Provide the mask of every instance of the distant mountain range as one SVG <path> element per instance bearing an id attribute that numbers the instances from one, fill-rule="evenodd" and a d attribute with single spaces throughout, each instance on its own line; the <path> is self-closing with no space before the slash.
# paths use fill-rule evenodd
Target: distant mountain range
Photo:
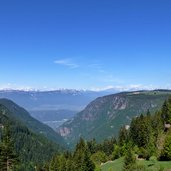
<path id="1" fill-rule="evenodd" d="M 64 122 L 69 119 L 73 117 L 74 115 L 75 114 L 84 109 L 86 105 L 96 98 L 104 95 L 109 94 L 115 90 L 103 91 L 98 91 L 100 92 L 92 91 L 76 90 L 62 89 L 64 90 L 46 91 L 38 91 L 32 90 L 34 91 L 12 90 L 0 90 L 0 98 L 7 98 L 13 101 L 28 110 L 31 115 L 38 120 L 47 124 L 53 128 L 55 129 Z"/>
<path id="2" fill-rule="evenodd" d="M 80 112 L 73 118 L 64 123 L 63 125 L 58 128 L 58 132 L 62 135 L 71 146 L 76 143 L 80 137 L 87 139 L 92 139 L 94 138 L 99 141 L 103 140 L 112 136 L 117 136 L 118 133 L 121 126 L 125 125 L 129 125 L 132 118 L 141 114 L 142 113 L 146 113 L 148 109 L 153 112 L 160 108 L 164 101 L 171 95 L 171 91 L 165 90 L 157 90 L 153 91 L 146 91 L 126 92 L 100 97 L 95 100 L 88 105 L 84 110 Z"/>
<path id="3" fill-rule="evenodd" d="M 44 91 L 30 91 L 10 90 L 1 90 L 0 93 L 0 98 L 6 98 L 10 99 L 14 101 L 25 108 L 30 111 L 31 110 L 57 110 L 66 109 L 76 111 L 83 109 L 87 103 L 88 103 L 93 99 L 106 93 L 102 92 L 86 91 L 80 90 L 82 91 L 76 90 L 69 90 L 65 89 L 67 90 Z"/>

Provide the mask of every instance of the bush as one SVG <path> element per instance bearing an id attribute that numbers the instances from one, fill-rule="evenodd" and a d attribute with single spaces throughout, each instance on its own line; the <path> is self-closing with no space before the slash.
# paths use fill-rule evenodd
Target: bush
<path id="1" fill-rule="evenodd" d="M 112 154 L 112 158 L 113 160 L 117 159 L 121 157 L 120 150 L 119 146 L 115 144 L 114 146 L 114 150 Z"/>
<path id="2" fill-rule="evenodd" d="M 130 171 L 145 171 L 145 166 L 142 164 L 136 164 L 131 168 L 132 170 Z"/>
<path id="3" fill-rule="evenodd" d="M 133 171 L 133 169 L 136 164 L 136 159 L 134 151 L 133 152 L 132 147 L 129 143 L 127 150 L 124 160 L 124 166 L 123 170 L 126 171 Z"/>
<path id="4" fill-rule="evenodd" d="M 95 153 L 91 156 L 91 160 L 97 165 L 101 165 L 99 164 L 104 163 L 108 160 L 106 154 L 103 152 L 99 151 Z"/>
<path id="5" fill-rule="evenodd" d="M 149 161 L 156 162 L 157 161 L 157 157 L 155 156 L 151 156 L 149 159 Z"/>
<path id="6" fill-rule="evenodd" d="M 169 160 L 167 161 L 171 160 L 171 130 L 166 137 L 163 150 L 160 157 L 161 160 Z"/>
<path id="7" fill-rule="evenodd" d="M 148 158 L 148 154 L 147 150 L 145 150 L 142 146 L 139 150 L 139 158 L 149 159 Z"/>

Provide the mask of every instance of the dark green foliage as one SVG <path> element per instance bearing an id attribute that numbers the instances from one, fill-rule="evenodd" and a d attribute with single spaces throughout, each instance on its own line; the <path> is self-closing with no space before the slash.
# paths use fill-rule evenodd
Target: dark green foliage
<path id="1" fill-rule="evenodd" d="M 87 146 L 86 142 L 81 138 L 79 142 L 80 143 L 77 143 L 75 150 L 72 154 L 68 152 L 65 153 L 60 155 L 55 156 L 51 161 L 49 168 L 50 171 L 93 171 L 95 170 L 95 166 L 91 159 L 90 158 L 91 156 Z"/>
<path id="2" fill-rule="evenodd" d="M 87 147 L 87 145 L 83 139 L 81 138 L 79 142 L 76 146 L 75 152 L 74 153 L 74 157 L 73 155 L 74 159 L 75 167 L 74 166 L 75 170 L 80 171 L 93 171 L 95 168 L 94 164 L 91 160 L 90 157 L 90 153 Z"/>
<path id="3" fill-rule="evenodd" d="M 157 138 L 160 133 L 163 132 L 164 128 L 163 118 L 162 120 L 161 115 L 161 111 L 157 111 L 153 117 L 152 118 L 152 127 L 154 132 L 154 136 Z"/>
<path id="4" fill-rule="evenodd" d="M 1 171 L 5 171 L 14 170 L 15 169 L 17 164 L 18 164 L 18 158 L 15 152 L 14 145 L 12 141 L 10 132 L 9 125 L 5 125 L 2 132 L 3 134 L 2 133 L 2 138 L 0 144 L 0 169 Z"/>
<path id="5" fill-rule="evenodd" d="M 9 128 L 10 134 L 10 139 L 13 143 L 14 150 L 18 155 L 18 159 L 20 160 L 20 164 L 17 168 L 17 171 L 33 171 L 37 164 L 38 165 L 43 165 L 44 162 L 50 160 L 52 155 L 59 152 L 62 149 L 59 146 L 54 143 L 53 143 L 46 139 L 43 135 L 37 134 L 34 133 L 27 128 L 21 121 L 16 118 L 12 117 L 11 113 L 10 112 L 5 106 L 1 105 L 0 106 L 0 124 L 6 125 L 7 122 L 10 126 Z M 1 136 L 2 138 L 2 134 L 1 132 Z M 1 149 L 5 149 L 4 147 Z"/>
<path id="6" fill-rule="evenodd" d="M 140 115 L 139 117 L 133 118 L 132 122 L 131 122 L 128 139 L 138 146 L 138 151 L 136 151 L 136 152 L 140 158 L 144 158 L 148 159 L 152 156 L 156 156 L 162 160 L 171 160 L 171 129 L 169 128 L 171 123 L 171 98 L 170 98 L 166 101 L 165 101 L 160 111 L 157 112 L 152 116 L 148 110 L 147 115 Z M 119 140 L 121 145 L 120 145 L 119 149 L 123 148 L 124 144 L 125 135 L 123 129 L 124 128 L 121 128 Z"/>
<path id="7" fill-rule="evenodd" d="M 112 158 L 113 160 L 117 159 L 121 157 L 121 153 L 120 146 L 116 144 L 114 144 L 114 150 L 112 154 Z"/>
<path id="8" fill-rule="evenodd" d="M 128 138 L 128 132 L 125 127 L 121 127 L 120 131 L 119 132 L 118 142 L 120 146 L 123 146 L 126 142 L 127 144 Z"/>
<path id="9" fill-rule="evenodd" d="M 162 118 L 164 123 L 169 124 L 171 124 L 171 97 L 167 100 L 169 101 L 165 101 L 162 107 L 161 114 Z"/>
<path id="10" fill-rule="evenodd" d="M 133 171 L 133 169 L 136 163 L 136 160 L 135 153 L 134 153 L 132 144 L 128 144 L 127 150 L 124 161 L 124 169 L 122 170 L 127 171 Z"/>
<path id="11" fill-rule="evenodd" d="M 163 120 L 162 120 L 164 124 L 165 121 L 168 122 L 168 118 L 169 120 L 168 115 L 168 111 L 169 113 L 168 109 L 168 105 L 167 101 L 165 101 L 162 107 L 161 114 L 161 116 Z"/>
<path id="12" fill-rule="evenodd" d="M 91 154 L 96 153 L 99 149 L 100 148 L 95 139 L 92 140 L 87 142 L 87 146 Z"/>
<path id="13" fill-rule="evenodd" d="M 113 137 L 114 138 L 107 139 L 103 141 L 100 145 L 101 145 L 101 150 L 100 148 L 98 149 L 102 151 L 108 156 L 110 156 L 111 155 L 113 151 L 114 145 L 115 144 L 117 143 L 116 139 Z"/>
<path id="14" fill-rule="evenodd" d="M 150 154 L 154 153 L 156 149 L 155 146 L 155 132 L 153 127 L 153 122 L 154 120 L 150 114 L 150 112 L 148 111 L 146 116 L 140 115 L 140 117 L 134 118 L 131 123 L 130 128 L 130 138 L 133 142 L 133 143 L 139 147 L 146 149 L 149 154 Z"/>
<path id="15" fill-rule="evenodd" d="M 49 170 L 50 171 L 75 171 L 75 163 L 73 157 L 74 156 L 67 157 L 63 154 L 59 155 L 58 155 L 54 157 L 53 158 L 50 163 Z"/>
<path id="16" fill-rule="evenodd" d="M 162 149 L 161 160 L 171 160 L 171 131 L 169 131 L 167 135 L 166 136 L 166 137 L 163 150 Z"/>
<path id="17" fill-rule="evenodd" d="M 118 153 L 118 156 L 124 156 L 126 154 L 127 148 L 127 144 L 129 140 L 129 134 L 128 129 L 127 131 L 125 127 L 121 127 L 120 131 L 119 132 L 118 142 L 119 148 L 118 146 L 119 154 L 117 151 L 117 149 L 115 149 L 116 148 L 118 147 L 116 146 L 115 145 L 113 156 L 115 159 L 117 157 L 117 153 Z"/>
<path id="18" fill-rule="evenodd" d="M 8 109 L 8 114 L 9 118 L 13 118 L 13 119 L 18 121 L 20 122 L 30 130 L 35 133 L 37 134 L 41 134 L 51 141 L 53 141 L 53 142 L 61 145 L 62 147 L 65 144 L 64 139 L 57 133 L 49 127 L 46 125 L 40 122 L 32 117 L 31 116 L 25 109 L 19 106 L 10 100 L 6 99 L 0 99 L 0 105 L 1 105 Z"/>
<path id="19" fill-rule="evenodd" d="M 93 154 L 92 154 L 91 158 L 92 160 L 97 166 L 101 164 L 102 163 L 103 163 L 107 162 L 108 158 L 104 152 L 103 151 L 99 151 L 97 152 Z"/>
<path id="20" fill-rule="evenodd" d="M 132 142 L 140 148 L 140 156 L 144 158 L 148 158 L 153 155 L 157 155 L 157 146 L 156 141 L 157 143 L 157 138 L 163 127 L 164 126 L 160 126 L 160 124 L 159 120 L 161 120 L 161 117 L 155 116 L 151 116 L 150 112 L 148 111 L 146 116 L 140 115 L 140 117 L 134 118 L 131 123 L 130 128 L 130 134 L 129 132 L 130 139 Z M 157 116 L 157 113 L 156 114 Z"/>
<path id="21" fill-rule="evenodd" d="M 113 151 L 114 145 L 115 144 L 117 143 L 116 139 L 113 137 L 109 139 L 105 139 L 102 143 L 97 143 L 95 139 L 91 140 L 92 141 L 87 141 L 87 146 L 90 153 L 92 154 L 96 153 L 100 151 L 103 152 L 108 156 L 112 155 Z"/>

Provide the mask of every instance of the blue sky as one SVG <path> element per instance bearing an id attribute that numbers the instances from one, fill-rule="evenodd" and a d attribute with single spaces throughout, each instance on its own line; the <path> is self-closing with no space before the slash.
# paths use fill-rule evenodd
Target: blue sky
<path id="1" fill-rule="evenodd" d="M 69 88 L 76 89 L 103 89 L 109 87 L 121 88 L 125 89 L 134 88 L 144 89 L 153 88 L 171 88 L 171 0 L 86 0 L 32 0 L 26 1 L 20 0 L 6 0 L 0 2 L 0 88 L 24 88 L 47 89 Z"/>

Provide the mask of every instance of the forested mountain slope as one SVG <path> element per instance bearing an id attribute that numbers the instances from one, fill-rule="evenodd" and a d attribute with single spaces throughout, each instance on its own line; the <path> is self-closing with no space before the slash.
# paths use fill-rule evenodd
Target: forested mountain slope
<path id="1" fill-rule="evenodd" d="M 0 99 L 0 105 L 2 105 L 6 107 L 9 111 L 10 117 L 14 118 L 15 119 L 20 121 L 32 131 L 36 133 L 41 134 L 54 142 L 59 144 L 64 145 L 64 141 L 62 137 L 57 133 L 51 129 L 51 128 L 44 124 L 43 124 L 37 120 L 32 117 L 31 116 L 25 109 L 19 106 L 10 100 L 6 99 Z"/>
<path id="2" fill-rule="evenodd" d="M 171 95 L 171 91 L 165 90 L 157 90 L 153 91 L 148 91 L 128 92 L 120 93 L 102 97 L 98 98 L 89 104 L 84 110 L 79 113 L 72 119 L 63 124 L 58 130 L 59 133 L 71 144 L 75 144 L 80 137 L 87 139 L 91 139 L 95 138 L 99 141 L 103 140 L 112 136 L 117 136 L 119 130 L 121 126 L 130 124 L 132 118 L 146 112 L 147 112 L 148 108 L 152 113 L 161 107 L 165 99 L 167 99 Z"/>
<path id="3" fill-rule="evenodd" d="M 3 141 L 4 130 L 8 125 L 10 133 L 9 136 L 14 146 L 12 150 L 14 151 L 17 157 L 18 162 L 17 171 L 31 171 L 35 170 L 35 166 L 41 165 L 50 160 L 52 155 L 54 155 L 57 153 L 62 151 L 64 149 L 60 145 L 49 140 L 42 134 L 33 132 L 33 129 L 29 129 L 26 125 L 26 123 L 21 121 L 25 118 L 29 117 L 24 115 L 26 114 L 24 113 L 19 113 L 21 114 L 21 118 L 20 120 L 20 115 L 18 115 L 18 106 L 12 102 L 7 100 L 0 100 L 0 148 L 0 152 L 6 149 L 8 147 L 6 146 L 1 148 L 1 141 Z M 1 161 L 0 163 L 2 164 L 2 156 L 3 158 L 2 154 L 0 157 Z M 10 155 L 9 151 L 5 153 L 9 155 Z M 10 159 L 9 159 L 11 163 L 14 160 Z M 2 105 L 6 103 L 6 106 Z"/>

